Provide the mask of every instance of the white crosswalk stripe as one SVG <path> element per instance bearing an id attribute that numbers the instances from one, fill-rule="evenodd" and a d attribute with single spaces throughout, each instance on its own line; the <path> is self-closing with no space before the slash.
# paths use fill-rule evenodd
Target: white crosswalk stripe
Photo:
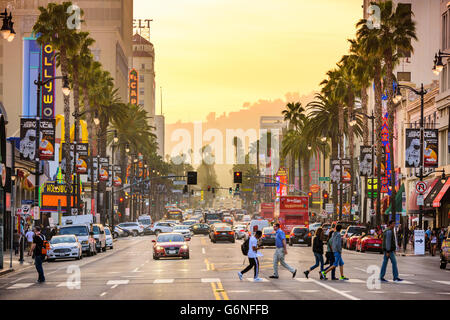
<path id="1" fill-rule="evenodd" d="M 12 286 L 7 288 L 8 289 L 22 289 L 27 288 L 33 285 L 35 283 L 17 283 L 13 285 Z"/>
<path id="2" fill-rule="evenodd" d="M 436 280 L 431 280 L 434 282 L 443 284 L 448 285 L 450 285 L 450 281 L 446 281 Z"/>
<path id="3" fill-rule="evenodd" d="M 219 282 L 220 282 L 222 281 L 218 278 L 203 278 L 202 277 L 201 282 L 204 283 Z"/>
<path id="4" fill-rule="evenodd" d="M 174 279 L 157 279 L 152 283 L 156 284 L 171 283 L 175 282 L 174 281 Z"/>
<path id="5" fill-rule="evenodd" d="M 269 280 L 265 278 L 259 278 L 263 280 L 260 282 L 269 282 Z M 246 278 L 247 281 L 254 282 L 254 278 Z"/>

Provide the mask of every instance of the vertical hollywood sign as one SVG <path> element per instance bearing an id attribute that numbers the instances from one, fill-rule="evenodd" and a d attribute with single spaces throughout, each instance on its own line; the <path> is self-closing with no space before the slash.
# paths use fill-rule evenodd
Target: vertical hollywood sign
<path id="1" fill-rule="evenodd" d="M 137 105 L 138 103 L 138 72 L 134 68 L 130 70 L 129 75 L 129 99 L 131 104 L 133 104 Z"/>
<path id="2" fill-rule="evenodd" d="M 54 119 L 54 79 L 45 84 L 42 88 L 42 95 L 41 99 L 42 109 L 42 117 L 45 119 Z M 44 82 L 54 77 L 55 75 L 55 65 L 54 52 L 50 44 L 43 45 L 42 54 L 42 62 L 41 66 L 42 70 L 42 81 Z"/>

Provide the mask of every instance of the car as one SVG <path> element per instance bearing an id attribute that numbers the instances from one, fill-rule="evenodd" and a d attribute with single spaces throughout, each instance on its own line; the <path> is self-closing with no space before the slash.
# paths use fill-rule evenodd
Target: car
<path id="1" fill-rule="evenodd" d="M 106 241 L 106 247 L 112 249 L 113 249 L 113 238 L 110 230 L 109 227 L 105 227 L 104 229 Z"/>
<path id="2" fill-rule="evenodd" d="M 123 229 L 130 231 L 133 236 L 144 235 L 144 227 L 140 224 L 137 222 L 124 222 L 117 225 Z"/>
<path id="3" fill-rule="evenodd" d="M 224 216 L 223 218 L 223 222 L 226 223 L 233 225 L 233 220 L 232 216 Z"/>
<path id="4" fill-rule="evenodd" d="M 167 257 L 180 257 L 184 259 L 189 259 L 189 246 L 184 237 L 179 233 L 164 233 L 157 236 L 156 240 L 152 240 L 153 246 L 153 259 L 156 260 Z"/>
<path id="5" fill-rule="evenodd" d="M 241 225 L 235 225 L 233 228 L 234 233 L 235 231 L 235 237 L 236 239 L 240 239 L 245 238 L 245 234 L 249 231 L 247 231 L 247 226 L 243 224 L 239 224 Z"/>
<path id="6" fill-rule="evenodd" d="M 219 220 L 211 220 L 207 223 L 211 226 L 213 226 L 215 224 L 222 224 L 223 222 Z"/>
<path id="7" fill-rule="evenodd" d="M 228 241 L 234 243 L 235 243 L 235 234 L 231 227 L 227 224 L 219 224 L 219 223 L 213 225 L 210 232 L 210 236 L 211 242 L 215 243 L 218 241 Z"/>
<path id="8" fill-rule="evenodd" d="M 210 226 L 208 224 L 202 223 L 197 223 L 191 226 L 194 234 L 209 234 L 210 230 Z"/>
<path id="9" fill-rule="evenodd" d="M 78 240 L 77 235 L 68 234 L 66 235 L 57 235 L 53 236 L 49 242 L 50 248 L 47 254 L 47 258 L 49 262 L 58 259 L 62 259 L 73 258 L 77 260 L 82 259 L 83 252 L 81 243 Z"/>
<path id="10" fill-rule="evenodd" d="M 97 252 L 101 252 L 101 251 L 105 252 L 106 250 L 106 238 L 104 228 L 105 227 L 101 224 L 92 224 L 92 230 L 94 234 L 94 238 L 96 242 L 96 248 Z"/>
<path id="11" fill-rule="evenodd" d="M 331 224 L 329 223 L 325 223 L 321 225 L 323 226 L 322 227 L 324 234 L 324 235 L 328 236 L 329 232 L 331 229 Z"/>
<path id="12" fill-rule="evenodd" d="M 179 233 L 183 235 L 185 239 L 185 240 L 189 241 L 190 240 L 192 236 L 192 232 L 189 227 L 188 225 L 175 225 L 172 232 L 175 233 Z"/>
<path id="13" fill-rule="evenodd" d="M 342 247 L 346 249 L 350 249 L 351 248 L 347 246 L 349 238 L 351 237 L 356 234 L 356 235 L 360 235 L 364 232 L 368 233 L 367 232 L 367 228 L 363 226 L 349 226 L 345 231 L 342 237 Z M 356 243 L 357 242 L 353 243 L 356 244 Z"/>
<path id="14" fill-rule="evenodd" d="M 440 259 L 440 269 L 446 269 L 447 263 L 449 259 L 450 247 L 450 227 L 448 227 L 447 231 L 447 235 L 445 239 L 443 240 L 441 248 Z"/>
<path id="15" fill-rule="evenodd" d="M 358 239 L 362 236 L 364 232 L 360 230 L 359 230 L 351 236 L 346 239 L 345 248 L 349 250 L 355 250 Z"/>
<path id="16" fill-rule="evenodd" d="M 309 225 L 309 229 L 310 231 L 314 231 L 315 232 L 318 228 L 322 226 L 322 223 L 313 223 Z"/>
<path id="17" fill-rule="evenodd" d="M 262 231 L 261 243 L 264 247 L 264 245 L 271 246 L 275 246 L 275 243 L 276 233 L 273 228 L 274 227 L 264 227 Z"/>
<path id="18" fill-rule="evenodd" d="M 166 221 L 163 221 L 159 222 L 155 222 L 151 227 L 152 232 L 156 235 L 158 235 L 161 233 L 169 233 L 173 231 L 173 228 L 174 224 Z"/>
<path id="19" fill-rule="evenodd" d="M 256 220 L 251 220 L 251 221 L 247 229 L 248 229 L 249 233 L 249 236 L 253 234 L 257 231 L 259 230 L 262 231 L 264 227 L 269 227 L 269 225 L 270 225 L 268 220 L 258 219 Z"/>
<path id="20" fill-rule="evenodd" d="M 81 244 L 82 248 L 82 252 L 87 254 L 89 256 L 96 255 L 97 251 L 95 245 L 95 241 L 93 232 L 90 232 L 89 227 L 85 224 L 77 224 L 75 225 L 70 225 L 60 226 L 58 231 L 58 235 L 75 235 Z"/>
<path id="21" fill-rule="evenodd" d="M 311 240 L 314 233 L 314 231 L 309 231 L 308 227 L 300 226 L 296 226 L 292 228 L 289 239 L 289 246 L 293 246 L 293 244 L 306 244 L 311 247 Z"/>
<path id="22" fill-rule="evenodd" d="M 382 253 L 382 239 L 376 235 L 372 235 L 363 233 L 363 235 L 358 238 L 356 245 L 356 251 L 362 252 L 369 251 L 376 251 L 380 253 Z"/>
<path id="23" fill-rule="evenodd" d="M 116 225 L 114 228 L 114 234 L 113 232 L 114 238 L 123 237 L 127 237 L 131 235 L 131 232 L 120 227 Z"/>

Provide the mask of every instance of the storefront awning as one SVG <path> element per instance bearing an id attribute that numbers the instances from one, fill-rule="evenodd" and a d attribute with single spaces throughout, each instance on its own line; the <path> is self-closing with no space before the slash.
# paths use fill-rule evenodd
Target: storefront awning
<path id="1" fill-rule="evenodd" d="M 424 208 L 427 210 L 431 209 L 434 207 L 432 205 L 434 200 L 442 188 L 444 184 L 441 180 L 440 178 L 439 178 L 435 180 L 434 186 L 432 186 L 431 190 L 425 195 L 424 200 Z"/>
<path id="2" fill-rule="evenodd" d="M 405 190 L 405 187 L 403 183 L 397 192 L 395 199 L 395 203 L 396 213 L 401 212 L 402 206 L 402 194 Z M 387 210 L 386 209 L 385 214 L 389 214 L 391 213 L 392 203 Z"/>
<path id="3" fill-rule="evenodd" d="M 449 177 L 437 195 L 433 201 L 433 207 L 436 208 L 441 206 L 441 201 L 442 199 L 445 195 L 450 186 L 450 179 Z"/>
<path id="4" fill-rule="evenodd" d="M 419 207 L 417 204 L 417 195 L 418 195 L 414 187 L 410 192 L 409 197 L 408 204 L 408 208 L 407 210 L 408 214 L 415 214 L 419 213 Z M 425 199 L 435 185 L 440 179 L 441 178 L 436 178 L 432 180 L 426 180 L 425 182 L 427 185 L 427 189 L 425 193 L 424 194 L 424 199 Z M 424 206 L 422 210 L 429 210 L 433 208 L 428 208 Z"/>

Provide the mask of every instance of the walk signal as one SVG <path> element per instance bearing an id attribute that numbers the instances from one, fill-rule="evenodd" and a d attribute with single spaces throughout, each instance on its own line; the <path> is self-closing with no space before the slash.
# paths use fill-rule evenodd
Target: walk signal
<path id="1" fill-rule="evenodd" d="M 237 184 L 236 187 L 235 191 L 238 192 L 239 192 L 240 188 L 239 184 Z"/>
<path id="2" fill-rule="evenodd" d="M 232 194 L 233 190 L 230 186 L 229 190 L 229 194 Z"/>
<path id="3" fill-rule="evenodd" d="M 242 182 L 242 172 L 234 172 L 234 183 L 237 183 L 241 184 Z"/>
<path id="4" fill-rule="evenodd" d="M 196 185 L 197 183 L 197 172 L 193 171 L 191 171 L 187 173 L 187 184 L 190 185 Z"/>

